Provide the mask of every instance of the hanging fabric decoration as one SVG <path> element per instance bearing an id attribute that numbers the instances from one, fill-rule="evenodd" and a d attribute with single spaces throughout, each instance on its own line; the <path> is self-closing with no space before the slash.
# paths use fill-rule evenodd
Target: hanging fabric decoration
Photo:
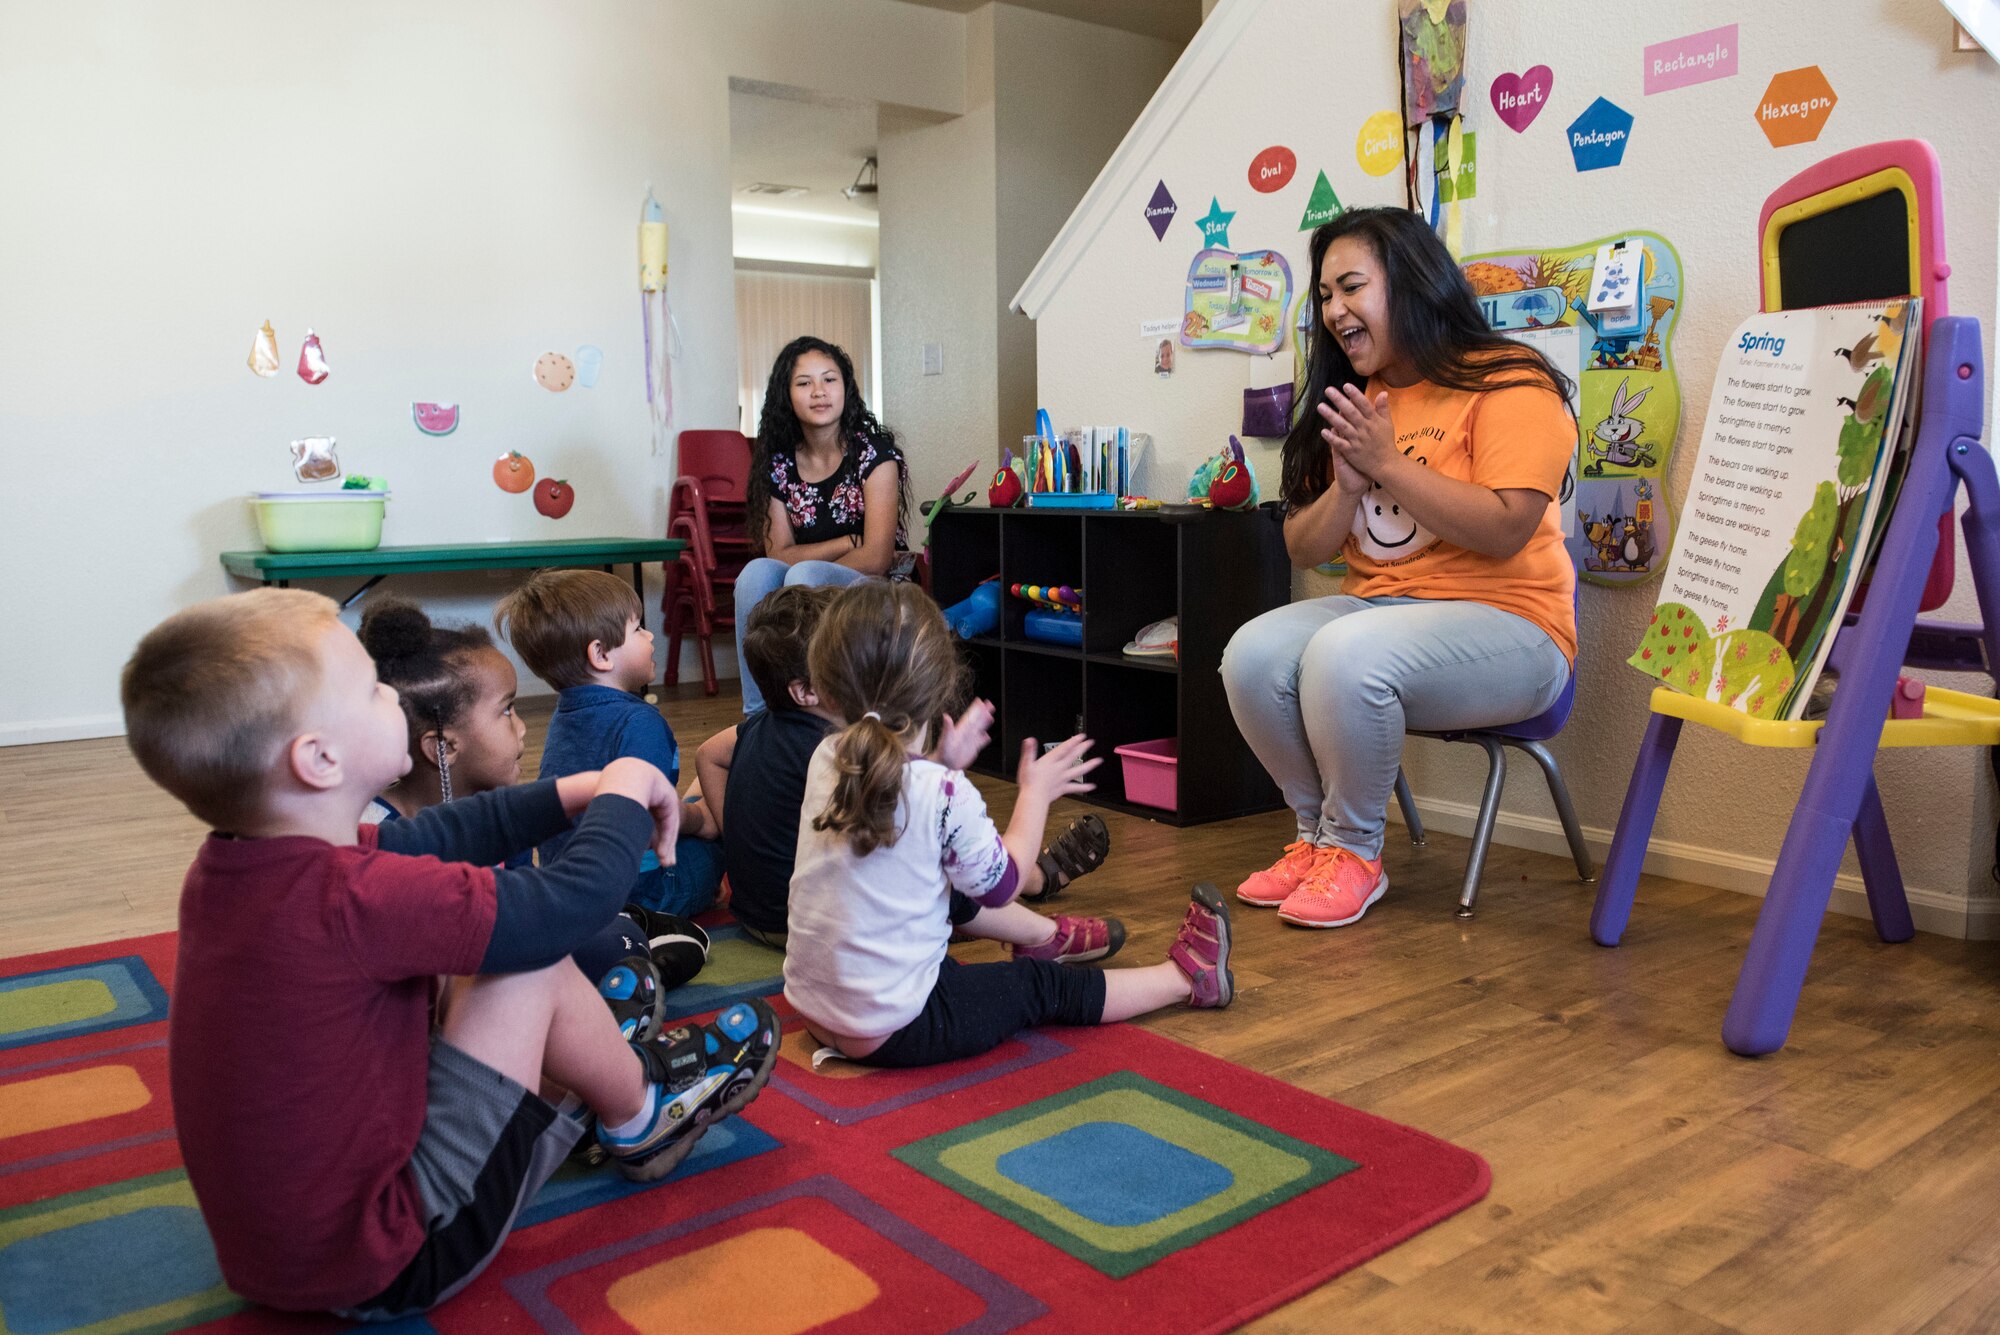
<path id="1" fill-rule="evenodd" d="M 1402 97 L 1406 140 L 1411 150 L 1405 158 L 1407 205 L 1424 216 L 1443 236 L 1456 256 L 1463 235 L 1460 197 L 1445 183 L 1457 181 L 1465 157 L 1461 105 L 1465 81 L 1467 0 L 1400 0 L 1400 45 L 1403 70 Z"/>
<path id="2" fill-rule="evenodd" d="M 664 213 L 649 184 L 639 228 L 639 256 L 647 398 L 651 415 L 653 455 L 658 456 L 668 453 L 668 427 L 672 414 L 671 364 L 674 332 L 667 290 L 669 233 Z"/>

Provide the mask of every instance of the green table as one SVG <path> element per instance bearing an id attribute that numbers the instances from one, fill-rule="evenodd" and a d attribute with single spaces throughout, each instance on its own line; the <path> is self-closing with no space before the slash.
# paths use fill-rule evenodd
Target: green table
<path id="1" fill-rule="evenodd" d="M 220 558 L 226 571 L 243 579 L 284 587 L 299 579 L 366 577 L 366 581 L 340 603 L 346 609 L 385 578 L 393 574 L 499 569 L 602 567 L 609 573 L 615 565 L 631 564 L 634 588 L 644 609 L 643 565 L 652 561 L 673 562 L 686 547 L 686 540 L 675 538 L 590 538 L 567 540 L 380 547 L 367 551 L 304 553 L 275 553 L 261 550 L 226 552 Z"/>

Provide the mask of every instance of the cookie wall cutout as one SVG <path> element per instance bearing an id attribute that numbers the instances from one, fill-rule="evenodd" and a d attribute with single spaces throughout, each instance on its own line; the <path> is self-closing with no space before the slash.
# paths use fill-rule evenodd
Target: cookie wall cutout
<path id="1" fill-rule="evenodd" d="M 545 352 L 536 361 L 533 372 L 535 381 L 548 391 L 558 393 L 567 391 L 575 382 L 577 373 L 574 361 L 567 355 L 557 352 Z"/>

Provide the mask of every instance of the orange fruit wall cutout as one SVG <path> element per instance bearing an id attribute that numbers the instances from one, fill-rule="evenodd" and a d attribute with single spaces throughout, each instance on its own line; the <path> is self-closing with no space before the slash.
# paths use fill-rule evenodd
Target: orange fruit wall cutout
<path id="1" fill-rule="evenodd" d="M 504 491 L 517 494 L 527 491 L 533 484 L 535 479 L 535 467 L 528 458 L 517 452 L 511 451 L 494 462 L 492 473 L 495 483 Z"/>

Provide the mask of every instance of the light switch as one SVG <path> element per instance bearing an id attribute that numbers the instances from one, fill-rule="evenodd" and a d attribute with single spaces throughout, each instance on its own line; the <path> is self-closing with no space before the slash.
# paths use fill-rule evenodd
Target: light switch
<path id="1" fill-rule="evenodd" d="M 923 343 L 922 348 L 922 374 L 926 376 L 942 375 L 943 363 L 942 346 L 938 343 Z"/>

